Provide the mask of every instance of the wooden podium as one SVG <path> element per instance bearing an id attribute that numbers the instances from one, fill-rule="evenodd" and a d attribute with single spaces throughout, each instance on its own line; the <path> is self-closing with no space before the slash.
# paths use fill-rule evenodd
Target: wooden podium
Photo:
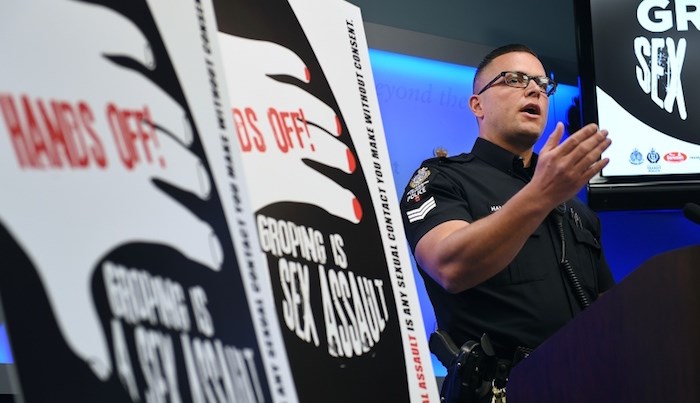
<path id="1" fill-rule="evenodd" d="M 700 246 L 692 246 L 657 255 L 647 261 L 534 351 L 532 355 L 512 369 L 507 388 L 507 403 L 586 402 L 700 402 Z"/>

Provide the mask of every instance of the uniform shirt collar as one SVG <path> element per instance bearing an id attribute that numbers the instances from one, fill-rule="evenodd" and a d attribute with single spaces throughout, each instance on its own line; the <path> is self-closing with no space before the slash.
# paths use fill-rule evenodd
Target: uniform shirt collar
<path id="1" fill-rule="evenodd" d="M 477 137 L 471 152 L 474 156 L 484 161 L 498 169 L 510 175 L 517 176 L 524 176 L 528 180 L 532 177 L 537 161 L 538 157 L 536 153 L 532 154 L 530 167 L 526 168 L 523 167 L 523 161 L 522 157 L 518 156 L 483 138 Z"/>

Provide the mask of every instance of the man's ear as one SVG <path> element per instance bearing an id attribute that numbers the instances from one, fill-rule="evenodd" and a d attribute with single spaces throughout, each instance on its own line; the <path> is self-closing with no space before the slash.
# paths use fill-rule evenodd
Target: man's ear
<path id="1" fill-rule="evenodd" d="M 474 94 L 469 99 L 469 107 L 472 112 L 479 121 L 483 116 L 483 110 L 480 97 L 479 96 Z"/>

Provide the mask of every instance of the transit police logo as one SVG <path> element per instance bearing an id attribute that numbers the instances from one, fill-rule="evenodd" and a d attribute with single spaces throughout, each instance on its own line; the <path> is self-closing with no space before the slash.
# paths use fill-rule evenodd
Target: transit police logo
<path id="1" fill-rule="evenodd" d="M 649 173 L 656 174 L 661 172 L 661 167 L 659 164 L 661 157 L 659 153 L 654 149 L 652 148 L 647 155 L 647 161 L 651 164 L 647 165 L 647 169 Z"/>
<path id="2" fill-rule="evenodd" d="M 636 147 L 630 155 L 630 157 L 629 162 L 634 165 L 639 165 L 643 163 L 643 156 Z"/>
<path id="3" fill-rule="evenodd" d="M 409 185 L 412 188 L 407 193 L 406 201 L 420 202 L 422 196 L 426 191 L 426 185 L 430 182 L 426 180 L 430 176 L 430 172 L 427 167 L 421 167 L 416 173 L 412 179 L 410 180 Z"/>
<path id="4" fill-rule="evenodd" d="M 654 164 L 658 163 L 661 157 L 660 156 L 658 152 L 657 152 L 652 148 L 650 152 L 647 155 L 647 159 L 650 163 Z"/>

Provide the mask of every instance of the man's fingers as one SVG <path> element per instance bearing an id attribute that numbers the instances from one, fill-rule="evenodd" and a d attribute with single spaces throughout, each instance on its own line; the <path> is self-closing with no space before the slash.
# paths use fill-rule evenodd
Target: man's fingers
<path id="1" fill-rule="evenodd" d="M 571 165 L 582 171 L 588 168 L 591 164 L 600 159 L 603 152 L 608 148 L 611 143 L 610 139 L 607 138 L 608 133 L 605 129 L 595 133 L 578 144 L 576 148 L 571 152 L 572 158 Z"/>
<path id="2" fill-rule="evenodd" d="M 585 126 L 574 133 L 570 136 L 563 142 L 560 144 L 559 148 L 564 155 L 566 155 L 577 149 L 578 149 L 579 145 L 589 138 L 594 135 L 598 132 L 598 126 L 592 123 Z"/>
<path id="3" fill-rule="evenodd" d="M 586 182 L 588 181 L 594 176 L 598 173 L 609 163 L 609 159 L 608 158 L 604 158 L 597 161 L 589 166 L 584 173 L 584 175 L 587 179 L 586 178 Z"/>
<path id="4" fill-rule="evenodd" d="M 562 137 L 563 133 L 563 124 L 559 121 L 556 126 L 554 131 L 550 134 L 545 144 L 541 150 L 541 154 L 552 150 L 557 147 Z"/>

